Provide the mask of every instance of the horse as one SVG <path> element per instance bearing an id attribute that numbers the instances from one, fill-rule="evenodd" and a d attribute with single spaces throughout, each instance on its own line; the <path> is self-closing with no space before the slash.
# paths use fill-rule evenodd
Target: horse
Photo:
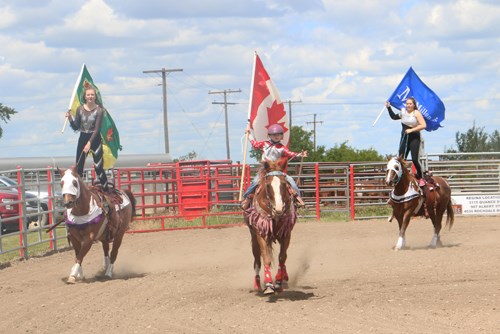
<path id="1" fill-rule="evenodd" d="M 65 220 L 69 241 L 75 252 L 75 262 L 66 283 L 71 284 L 84 279 L 82 264 L 84 258 L 94 242 L 101 241 L 104 253 L 104 274 L 106 278 L 112 278 L 114 264 L 125 233 L 135 213 L 136 200 L 130 190 L 113 189 L 111 195 L 105 195 L 99 188 L 94 186 L 88 187 L 79 176 L 74 166 L 65 171 L 58 169 L 61 176 L 61 186 L 65 210 Z M 111 241 L 113 245 L 110 255 L 110 245 Z"/>
<path id="2" fill-rule="evenodd" d="M 262 292 L 260 273 L 263 260 L 264 263 L 264 281 L 265 287 L 264 294 L 270 294 L 283 291 L 289 279 L 285 264 L 287 259 L 287 250 L 290 244 L 291 232 L 297 220 L 297 214 L 289 186 L 286 180 L 284 171 L 288 161 L 285 157 L 275 162 L 271 161 L 264 161 L 259 172 L 260 180 L 251 204 L 244 212 L 244 219 L 250 231 L 255 274 L 254 281 L 254 287 L 258 292 Z M 273 256 L 272 246 L 277 240 L 280 244 L 279 263 L 274 283 L 271 272 L 271 264 Z"/>
<path id="3" fill-rule="evenodd" d="M 405 233 L 410 221 L 413 216 L 424 216 L 431 219 L 434 229 L 434 234 L 429 247 L 434 248 L 442 245 L 440 238 L 440 232 L 442 228 L 442 221 L 445 210 L 447 215 L 446 224 L 451 230 L 454 222 L 454 214 L 451 197 L 451 189 L 446 179 L 436 176 L 430 176 L 426 175 L 424 178 L 426 184 L 420 189 L 416 178 L 410 173 L 401 156 L 390 159 L 387 164 L 385 180 L 386 184 L 393 187 L 390 197 L 389 202 L 393 210 L 392 216 L 397 219 L 399 227 L 399 238 L 394 248 L 396 251 L 404 248 L 406 244 Z"/>

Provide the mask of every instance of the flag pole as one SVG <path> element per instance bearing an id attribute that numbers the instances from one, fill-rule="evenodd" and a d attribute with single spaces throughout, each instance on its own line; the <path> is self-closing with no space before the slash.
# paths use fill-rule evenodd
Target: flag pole
<path id="1" fill-rule="evenodd" d="M 386 107 L 384 106 L 380 112 L 378 116 L 372 125 L 372 127 L 375 126 L 375 125 L 381 116 L 383 112 Z"/>
<path id="2" fill-rule="evenodd" d="M 75 84 L 71 98 L 69 103 L 68 110 L 69 111 L 71 111 L 72 105 L 75 97 L 77 93 L 78 87 L 81 80 L 83 74 L 83 70 L 85 66 L 85 64 L 82 64 L 82 67 L 79 75 Z M 65 117 L 65 119 L 64 124 L 62 128 L 61 133 L 64 133 L 68 121 L 68 117 Z"/>
<path id="3" fill-rule="evenodd" d="M 252 104 L 253 96 L 253 92 L 255 75 L 257 52 L 254 52 L 254 60 L 252 74 L 250 93 L 248 113 L 246 131 L 245 131 L 244 156 L 243 160 L 241 178 L 240 182 L 239 197 L 239 201 L 242 201 L 243 184 L 245 173 L 246 160 L 248 147 L 248 143 L 250 127 L 251 119 Z"/>

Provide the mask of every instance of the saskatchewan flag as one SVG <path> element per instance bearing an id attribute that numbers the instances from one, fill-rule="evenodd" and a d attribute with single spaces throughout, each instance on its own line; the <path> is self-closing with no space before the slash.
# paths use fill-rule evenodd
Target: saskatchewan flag
<path id="1" fill-rule="evenodd" d="M 85 64 L 83 64 L 80 74 L 75 85 L 68 109 L 73 117 L 75 117 L 77 108 L 85 102 L 83 94 L 85 88 L 92 86 L 96 92 L 96 103 L 101 106 L 104 112 L 102 123 L 100 131 L 103 147 L 103 160 L 104 169 L 108 169 L 113 167 L 118 157 L 118 151 L 123 149 L 120 143 L 119 134 L 114 122 L 109 113 L 104 107 L 100 92 L 98 88 L 94 83 L 92 78 L 87 69 Z"/>

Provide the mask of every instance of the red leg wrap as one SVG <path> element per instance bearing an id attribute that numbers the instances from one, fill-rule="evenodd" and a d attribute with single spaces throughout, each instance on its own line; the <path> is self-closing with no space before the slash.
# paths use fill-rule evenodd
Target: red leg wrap
<path id="1" fill-rule="evenodd" d="M 272 283 L 272 277 L 271 273 L 270 266 L 266 265 L 264 267 L 264 282 L 267 283 Z"/>
<path id="2" fill-rule="evenodd" d="M 261 289 L 260 280 L 260 276 L 258 275 L 256 275 L 254 279 L 254 289 L 259 291 L 263 290 Z"/>
<path id="3" fill-rule="evenodd" d="M 276 275 L 276 281 L 287 281 L 289 280 L 288 275 L 287 273 L 285 264 L 280 264 Z"/>

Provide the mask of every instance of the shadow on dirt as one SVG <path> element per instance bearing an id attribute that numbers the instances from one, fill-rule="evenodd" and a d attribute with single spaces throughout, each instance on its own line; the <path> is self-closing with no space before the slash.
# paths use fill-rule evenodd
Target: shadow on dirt
<path id="1" fill-rule="evenodd" d="M 296 290 L 285 290 L 285 291 L 278 293 L 277 292 L 271 295 L 264 295 L 262 292 L 257 295 L 263 297 L 268 297 L 268 303 L 275 303 L 281 301 L 299 301 L 308 300 L 313 298 L 318 299 L 323 298 L 317 296 L 312 292 L 307 292 Z M 309 290 L 314 289 L 313 287 L 305 286 L 300 288 L 305 290 Z"/>
<path id="2" fill-rule="evenodd" d="M 450 248 L 459 247 L 462 245 L 459 243 L 455 244 L 450 244 L 440 245 L 436 247 L 424 246 L 408 247 L 404 250 L 414 251 L 421 250 L 436 250 L 442 248 Z"/>
<path id="3" fill-rule="evenodd" d="M 110 281 L 125 280 L 133 279 L 138 278 L 142 278 L 146 276 L 146 274 L 134 274 L 120 275 L 116 275 L 112 278 L 111 279 L 106 276 L 102 274 L 100 274 L 93 277 L 88 278 L 86 276 L 84 280 L 77 280 L 76 284 L 83 284 L 81 283 L 87 284 Z M 61 278 L 61 281 L 66 284 L 68 279 L 67 277 L 63 277 L 65 278 Z"/>

